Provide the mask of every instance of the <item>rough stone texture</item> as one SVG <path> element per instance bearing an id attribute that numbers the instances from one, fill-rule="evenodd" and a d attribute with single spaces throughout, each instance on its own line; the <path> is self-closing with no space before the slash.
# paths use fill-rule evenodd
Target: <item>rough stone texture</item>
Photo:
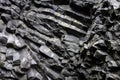
<path id="1" fill-rule="evenodd" d="M 120 16 L 120 0 L 0 0 L 0 80 L 120 80 L 120 22 L 119 24 Z"/>

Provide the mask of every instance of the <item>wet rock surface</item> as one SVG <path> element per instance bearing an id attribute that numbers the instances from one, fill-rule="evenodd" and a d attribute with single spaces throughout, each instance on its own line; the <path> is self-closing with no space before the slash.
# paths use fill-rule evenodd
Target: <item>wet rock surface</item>
<path id="1" fill-rule="evenodd" d="M 0 80 L 120 80 L 120 22 L 119 24 L 120 17 L 120 0 L 0 0 Z"/>

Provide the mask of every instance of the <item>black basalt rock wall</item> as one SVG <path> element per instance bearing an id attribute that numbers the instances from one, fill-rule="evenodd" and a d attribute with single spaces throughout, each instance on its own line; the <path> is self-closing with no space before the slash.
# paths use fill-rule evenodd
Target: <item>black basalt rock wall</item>
<path id="1" fill-rule="evenodd" d="M 120 22 L 119 24 L 120 16 L 120 0 L 0 0 L 0 80 L 120 80 Z"/>

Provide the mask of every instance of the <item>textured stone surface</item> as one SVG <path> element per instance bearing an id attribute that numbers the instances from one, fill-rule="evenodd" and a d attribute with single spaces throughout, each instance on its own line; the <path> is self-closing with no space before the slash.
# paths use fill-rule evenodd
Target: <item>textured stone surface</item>
<path id="1" fill-rule="evenodd" d="M 120 25 L 119 21 L 120 19 L 120 0 L 0 0 L 0 80 L 120 80 Z"/>

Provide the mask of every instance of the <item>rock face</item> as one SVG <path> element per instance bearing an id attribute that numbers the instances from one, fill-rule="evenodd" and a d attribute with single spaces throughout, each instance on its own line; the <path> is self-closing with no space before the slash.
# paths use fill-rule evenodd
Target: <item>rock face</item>
<path id="1" fill-rule="evenodd" d="M 0 80 L 120 80 L 120 22 L 119 24 L 120 16 L 120 0 L 0 0 Z"/>

